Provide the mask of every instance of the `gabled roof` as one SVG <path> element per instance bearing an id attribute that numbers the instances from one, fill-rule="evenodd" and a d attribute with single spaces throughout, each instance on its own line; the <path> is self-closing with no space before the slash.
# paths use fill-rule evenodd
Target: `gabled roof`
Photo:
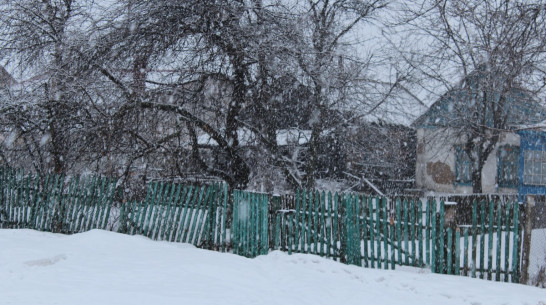
<path id="1" fill-rule="evenodd" d="M 441 97 L 423 114 L 412 123 L 412 127 L 420 128 L 455 127 L 460 126 L 465 119 L 470 119 L 470 116 L 477 110 L 474 106 L 477 99 L 481 98 L 481 92 L 467 82 L 461 82 L 460 86 L 447 92 Z M 516 126 L 526 124 L 536 124 L 546 120 L 546 108 L 532 98 L 530 93 L 523 89 L 519 88 L 512 88 L 505 96 L 506 103 L 501 110 L 506 116 L 506 125 L 510 128 L 516 128 Z M 500 93 L 496 92 L 491 92 L 488 98 L 492 98 L 498 100 Z M 492 113 L 486 113 L 486 122 L 492 125 Z M 474 76 L 480 77 L 479 74 L 472 74 L 469 79 L 476 79 Z"/>

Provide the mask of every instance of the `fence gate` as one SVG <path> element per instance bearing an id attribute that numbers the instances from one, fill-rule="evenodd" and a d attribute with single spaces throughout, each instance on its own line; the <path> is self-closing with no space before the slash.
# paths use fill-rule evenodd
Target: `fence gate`
<path id="1" fill-rule="evenodd" d="M 268 253 L 268 205 L 269 199 L 267 194 L 259 194 L 235 190 L 233 193 L 233 208 L 231 232 L 231 243 L 234 253 L 248 257 L 254 257 Z"/>
<path id="2" fill-rule="evenodd" d="M 513 282 L 518 283 L 520 279 L 520 269 L 519 271 L 521 233 L 520 224 L 520 207 L 517 201 L 504 202 L 489 200 L 475 200 L 470 203 L 466 203 L 461 206 L 453 206 L 441 200 L 437 210 L 435 200 L 429 200 L 428 204 L 432 206 L 432 210 L 437 212 L 437 222 L 433 224 L 432 238 L 433 242 L 433 251 L 430 263 L 432 271 L 436 273 L 462 275 L 497 281 Z M 462 214 L 467 213 L 466 218 Z"/>

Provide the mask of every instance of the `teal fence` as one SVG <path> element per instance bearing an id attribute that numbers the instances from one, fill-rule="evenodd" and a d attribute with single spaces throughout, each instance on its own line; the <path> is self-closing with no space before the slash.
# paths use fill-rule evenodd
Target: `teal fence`
<path id="1" fill-rule="evenodd" d="M 226 185 L 218 184 L 200 186 L 173 184 L 155 182 L 150 184 L 146 199 L 140 202 L 134 202 L 122 204 L 120 210 L 120 223 L 119 232 L 130 234 L 143 235 L 156 240 L 160 240 L 189 243 L 204 248 L 226 251 L 227 245 L 227 231 L 226 227 L 228 199 Z"/>
<path id="2" fill-rule="evenodd" d="M 469 276 L 498 281 L 519 282 L 521 238 L 519 203 L 509 202 L 476 200 L 463 208 L 467 219 L 461 220 L 456 206 L 432 199 L 424 202 L 415 198 L 396 198 L 376 197 L 350 193 L 336 193 L 302 190 L 291 196 L 275 196 L 235 190 L 229 195 L 226 184 L 216 184 L 200 186 L 155 182 L 150 184 L 145 200 L 127 203 L 121 198 L 114 200 L 116 180 L 97 177 L 66 177 L 58 175 L 38 176 L 0 167 L 0 228 L 25 228 L 70 234 L 97 228 L 117 231 L 122 233 L 143 235 L 156 240 L 190 243 L 203 248 L 226 251 L 250 257 L 266 254 L 271 250 L 281 250 L 290 253 L 308 253 L 330 258 L 344 263 L 373 268 L 393 269 L 398 265 L 426 267 L 437 273 Z"/>
<path id="3" fill-rule="evenodd" d="M 23 171 L 18 171 L 4 168 L 0 168 L 0 228 L 25 228 L 70 234 L 97 228 L 108 229 L 111 209 L 115 186 L 115 181 L 111 179 L 95 177 L 84 178 L 76 177 L 67 177 L 60 175 L 25 175 Z"/>

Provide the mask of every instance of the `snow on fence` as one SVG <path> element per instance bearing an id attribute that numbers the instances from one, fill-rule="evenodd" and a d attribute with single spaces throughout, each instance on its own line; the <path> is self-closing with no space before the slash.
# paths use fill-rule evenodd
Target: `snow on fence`
<path id="1" fill-rule="evenodd" d="M 427 267 L 437 273 L 461 275 L 499 281 L 520 282 L 520 256 L 523 231 L 520 227 L 520 208 L 517 202 L 474 199 L 463 211 L 468 217 L 462 222 L 458 216 L 457 206 L 445 201 L 431 198 L 424 202 L 416 198 L 397 198 L 375 197 L 350 193 L 336 193 L 300 190 L 294 196 L 275 196 L 235 190 L 229 195 L 225 184 L 198 186 L 154 182 L 150 184 L 145 201 L 136 202 L 114 201 L 116 184 L 114 180 L 96 177 L 81 178 L 77 177 L 66 178 L 59 175 L 26 175 L 21 171 L 0 168 L 0 228 L 26 228 L 71 234 L 97 228 L 117 231 L 122 233 L 143 235 L 156 240 L 190 243 L 203 248 L 228 251 L 249 257 L 265 254 L 270 250 L 281 250 L 290 253 L 309 253 L 331 258 L 344 263 L 373 268 L 394 269 L 396 265 Z"/>

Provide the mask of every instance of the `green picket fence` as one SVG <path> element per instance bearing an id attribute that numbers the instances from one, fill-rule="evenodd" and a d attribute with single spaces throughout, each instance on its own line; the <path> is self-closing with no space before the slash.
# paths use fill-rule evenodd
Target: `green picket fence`
<path id="1" fill-rule="evenodd" d="M 272 248 L 290 252 L 316 254 L 346 263 L 374 268 L 394 269 L 396 265 L 424 266 L 427 262 L 425 258 L 430 256 L 431 241 L 430 236 L 430 213 L 424 218 L 420 201 L 412 199 L 390 201 L 384 197 L 375 197 L 349 193 L 341 194 L 337 193 L 299 190 L 288 206 L 274 208 L 275 214 Z"/>
<path id="2" fill-rule="evenodd" d="M 268 219 L 268 210 L 269 196 L 266 194 L 260 194 L 235 190 L 233 193 L 233 209 L 231 231 L 231 242 L 233 249 L 233 253 L 249 257 L 255 257 L 259 255 L 267 254 L 269 250 Z"/>
<path id="3" fill-rule="evenodd" d="M 475 200 L 469 205 L 459 207 L 467 219 L 462 221 L 452 206 L 441 200 L 430 199 L 425 202 L 412 198 L 396 198 L 376 197 L 350 193 L 339 193 L 299 190 L 292 196 L 275 196 L 235 190 L 230 195 L 225 184 L 198 186 L 155 182 L 150 184 L 145 201 L 114 203 L 115 180 L 97 177 L 67 177 L 52 174 L 43 176 L 27 174 L 19 170 L 0 168 L 0 228 L 26 228 L 71 234 L 97 228 L 117 231 L 122 233 L 143 235 L 156 240 L 190 243 L 197 246 L 252 257 L 265 254 L 270 250 L 281 250 L 290 253 L 309 253 L 331 258 L 344 263 L 373 268 L 394 269 L 396 265 L 430 267 L 432 272 L 475 277 L 496 281 L 519 282 L 520 241 L 520 208 L 518 202 L 503 202 L 499 200 L 481 201 Z"/>
<path id="4" fill-rule="evenodd" d="M 227 209 L 228 203 L 227 188 L 226 184 L 218 184 L 199 186 L 172 184 L 156 182 L 150 184 L 146 199 L 141 202 L 124 203 L 121 209 L 120 232 L 131 234 L 143 235 L 156 240 L 190 243 L 200 247 L 225 251 L 227 247 Z"/>
<path id="5" fill-rule="evenodd" d="M 67 178 L 61 175 L 50 174 L 43 176 L 26 174 L 21 170 L 17 170 L 6 168 L 0 168 L 0 228 L 24 228 L 63 233 L 76 233 L 96 228 L 105 229 L 110 225 L 110 210 L 116 181 L 106 178 L 94 177 L 85 178 L 75 177 Z"/>
<path id="6" fill-rule="evenodd" d="M 471 224 L 465 225 L 445 225 L 445 202 L 439 201 L 439 223 L 436 232 L 434 257 L 431 262 L 431 268 L 434 272 L 475 277 L 483 279 L 519 283 L 520 244 L 521 240 L 519 203 L 515 202 L 478 201 L 474 200 L 472 204 L 472 214 Z M 433 200 L 428 202 L 434 211 L 436 202 Z"/>

